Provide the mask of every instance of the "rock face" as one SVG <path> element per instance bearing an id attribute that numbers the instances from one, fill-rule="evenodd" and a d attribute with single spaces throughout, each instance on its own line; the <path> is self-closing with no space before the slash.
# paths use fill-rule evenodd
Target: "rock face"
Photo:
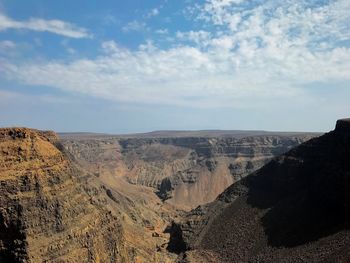
<path id="1" fill-rule="evenodd" d="M 92 177 L 84 173 L 73 164 L 62 150 L 54 133 L 21 128 L 0 129 L 0 262 L 127 262 L 127 257 L 122 230 L 118 218 L 104 208 L 107 198 L 103 195 L 98 185 L 94 183 Z"/>
<path id="2" fill-rule="evenodd" d="M 302 144 L 283 155 L 274 159 L 262 168 L 229 187 L 214 202 L 191 211 L 183 222 L 179 224 L 175 224 L 171 231 L 174 237 L 170 243 L 170 249 L 177 249 L 188 250 L 180 262 L 197 262 L 190 259 L 209 257 L 208 262 L 349 262 L 350 258 L 350 129 L 350 120 L 338 120 L 335 130 L 331 132 Z"/>
<path id="3" fill-rule="evenodd" d="M 215 199 L 217 195 L 234 182 L 240 179 L 251 172 L 259 168 L 274 156 L 284 152 L 301 142 L 303 137 L 293 137 L 295 138 L 272 136 L 258 136 L 239 139 L 235 138 L 206 138 L 202 137 L 196 138 L 173 138 L 143 139 L 138 140 L 136 139 L 122 140 L 121 144 L 128 156 L 132 154 L 137 158 L 125 158 L 132 165 L 140 166 L 144 168 L 142 173 L 137 173 L 137 182 L 140 183 L 148 182 L 150 176 L 157 179 L 152 181 L 157 183 L 154 187 L 158 188 L 158 195 L 163 199 L 172 204 L 185 208 L 192 208 Z M 148 148 L 156 146 L 160 149 L 173 147 L 173 154 L 169 151 L 164 150 L 164 152 L 169 152 L 173 160 L 162 161 L 164 154 L 160 153 L 154 159 L 144 158 L 149 156 L 142 148 Z M 174 149 L 183 149 L 175 153 Z M 137 156 L 139 151 L 144 156 Z"/>
<path id="4" fill-rule="evenodd" d="M 123 227 L 124 238 L 128 248 L 129 262 L 135 262 L 140 263 L 145 262 L 174 262 L 175 254 L 170 253 L 165 249 L 169 238 L 169 233 L 162 233 L 172 219 L 178 216 L 179 212 L 167 204 L 162 203 L 154 192 L 154 189 L 140 184 L 131 184 L 125 177 L 129 171 L 123 161 L 122 150 L 119 143 L 116 139 L 104 136 L 90 137 L 93 136 L 84 134 L 84 136 L 70 136 L 62 140 L 65 148 L 70 154 L 77 164 L 87 173 L 93 174 L 94 179 L 102 186 L 108 201 L 104 206 L 119 218 Z"/>
<path id="5" fill-rule="evenodd" d="M 316 135 L 299 133 L 289 134 L 273 134 L 263 133 L 263 135 L 238 132 L 231 135 L 227 134 L 221 137 L 207 137 L 209 133 L 204 133 L 204 137 L 158 137 L 136 138 L 99 137 L 63 138 L 63 144 L 70 153 L 85 166 L 95 169 L 96 175 L 101 170 L 109 170 L 111 174 L 118 174 L 132 184 L 145 186 L 154 188 L 161 199 L 182 209 L 190 209 L 202 204 L 213 201 L 221 192 L 234 182 L 239 180 L 262 166 L 275 156 L 283 153 Z M 185 136 L 192 136 L 188 131 Z"/>

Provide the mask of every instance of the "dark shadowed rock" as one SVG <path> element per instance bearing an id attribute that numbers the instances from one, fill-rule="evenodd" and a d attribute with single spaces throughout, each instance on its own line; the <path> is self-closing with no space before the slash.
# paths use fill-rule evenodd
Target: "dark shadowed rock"
<path id="1" fill-rule="evenodd" d="M 336 131 L 341 132 L 346 132 L 344 133 L 350 132 L 350 118 L 346 118 L 348 119 L 341 119 L 337 121 L 336 126 Z"/>
<path id="2" fill-rule="evenodd" d="M 302 144 L 283 155 L 274 159 L 259 170 L 235 183 L 220 195 L 217 200 L 201 208 L 202 213 L 198 214 L 195 210 L 189 213 L 186 220 L 179 225 L 181 229 L 182 237 L 177 239 L 185 243 L 187 248 L 191 249 L 188 255 L 200 255 L 209 251 L 214 253 L 215 262 L 349 262 L 350 240 L 350 131 L 349 120 L 339 120 L 335 130 L 331 132 Z"/>

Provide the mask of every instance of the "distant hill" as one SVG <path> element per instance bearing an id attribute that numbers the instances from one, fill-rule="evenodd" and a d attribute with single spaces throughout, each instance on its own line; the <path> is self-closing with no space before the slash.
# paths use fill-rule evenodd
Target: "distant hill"
<path id="1" fill-rule="evenodd" d="M 115 134 L 100 133 L 84 132 L 73 132 L 57 133 L 62 138 L 91 138 L 106 137 L 129 138 L 164 138 L 199 137 L 209 138 L 222 137 L 228 137 L 241 138 L 251 136 L 291 136 L 303 134 L 321 135 L 323 133 L 311 132 L 280 132 L 272 131 L 250 130 L 186 130 L 162 130 L 158 131 L 154 131 L 145 133 Z"/>

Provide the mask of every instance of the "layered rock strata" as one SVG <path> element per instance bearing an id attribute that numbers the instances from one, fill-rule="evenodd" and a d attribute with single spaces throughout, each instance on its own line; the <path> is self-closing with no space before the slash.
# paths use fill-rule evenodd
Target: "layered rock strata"
<path id="1" fill-rule="evenodd" d="M 131 184 L 140 185 L 154 188 L 161 199 L 182 209 L 190 209 L 202 204 L 213 201 L 228 186 L 261 167 L 273 157 L 283 153 L 316 135 L 316 134 L 299 133 L 289 134 L 269 134 L 249 136 L 240 132 L 237 136 L 213 137 L 177 137 L 143 138 L 93 137 L 89 138 L 83 137 L 62 138 L 65 147 L 83 166 L 88 167 L 97 175 L 103 171 L 108 171 L 112 174 L 117 174 Z"/>
<path id="2" fill-rule="evenodd" d="M 109 211 L 104 208 L 107 200 L 102 194 L 98 184 L 90 184 L 91 176 L 85 174 L 75 166 L 63 152 L 55 134 L 51 132 L 44 132 L 23 128 L 0 129 L 0 262 L 127 262 L 128 256 L 124 243 L 123 232 L 118 218 Z"/>

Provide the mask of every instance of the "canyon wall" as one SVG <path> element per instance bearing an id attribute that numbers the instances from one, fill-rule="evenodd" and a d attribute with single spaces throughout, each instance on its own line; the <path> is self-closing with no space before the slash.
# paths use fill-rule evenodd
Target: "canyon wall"
<path id="1" fill-rule="evenodd" d="M 104 207 L 107 202 L 98 185 L 88 181 L 94 180 L 90 175 L 85 174 L 74 165 L 60 149 L 64 149 L 58 144 L 56 135 L 51 132 L 44 132 L 22 128 L 0 129 L 0 262 L 128 262 L 128 256 L 119 219 Z"/>
<path id="2" fill-rule="evenodd" d="M 228 186 L 261 167 L 275 156 L 283 153 L 316 135 L 307 133 L 279 134 L 272 134 L 264 133 L 263 135 L 245 136 L 242 132 L 236 135 L 217 137 L 158 137 L 145 138 L 141 137 L 125 138 L 103 136 L 99 137 L 61 138 L 65 148 L 84 166 L 88 166 L 97 174 L 107 171 L 125 179 L 130 184 L 147 186 L 153 188 L 162 200 L 179 208 L 188 210 L 202 204 L 213 201 Z"/>

